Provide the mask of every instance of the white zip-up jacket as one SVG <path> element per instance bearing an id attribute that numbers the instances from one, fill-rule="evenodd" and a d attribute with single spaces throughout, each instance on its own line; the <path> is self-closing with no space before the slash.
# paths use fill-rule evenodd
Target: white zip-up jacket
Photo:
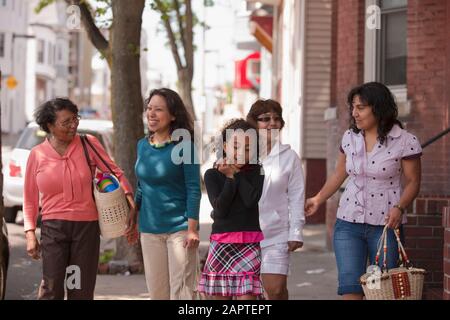
<path id="1" fill-rule="evenodd" d="M 292 150 L 290 146 L 276 142 L 268 156 L 262 161 L 265 177 L 263 189 L 259 204 L 260 226 L 264 235 L 264 239 L 261 243 L 262 248 L 270 245 L 292 241 L 298 241 L 303 242 L 303 228 L 305 223 L 304 206 L 305 191 L 304 184 L 304 177 L 300 159 L 296 152 Z"/>

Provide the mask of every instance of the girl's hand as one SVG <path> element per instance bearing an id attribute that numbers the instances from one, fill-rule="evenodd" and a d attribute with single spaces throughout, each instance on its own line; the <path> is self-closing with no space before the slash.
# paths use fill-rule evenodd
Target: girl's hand
<path id="1" fill-rule="evenodd" d="M 35 260 L 39 260 L 40 258 L 40 246 L 39 242 L 36 237 L 34 229 L 26 232 L 27 250 L 28 255 Z"/>
<path id="2" fill-rule="evenodd" d="M 305 210 L 306 216 L 311 216 L 315 214 L 319 208 L 321 204 L 317 196 L 306 200 L 305 205 Z"/>
<path id="3" fill-rule="evenodd" d="M 231 165 L 226 163 L 226 160 L 224 160 L 223 163 L 217 165 L 217 169 L 228 178 L 232 178 L 234 177 L 234 173 L 238 172 L 238 170 L 236 166 L 235 165 Z"/>
<path id="4" fill-rule="evenodd" d="M 297 241 L 288 241 L 288 251 L 290 252 L 294 252 L 295 250 L 303 247 L 303 242 Z"/>
<path id="5" fill-rule="evenodd" d="M 199 235 L 197 231 L 188 230 L 186 236 L 184 244 L 184 248 L 197 248 L 199 245 Z"/>
<path id="6" fill-rule="evenodd" d="M 387 226 L 392 229 L 397 229 L 401 224 L 402 218 L 402 214 L 399 208 L 391 208 L 388 214 L 385 219 Z"/>

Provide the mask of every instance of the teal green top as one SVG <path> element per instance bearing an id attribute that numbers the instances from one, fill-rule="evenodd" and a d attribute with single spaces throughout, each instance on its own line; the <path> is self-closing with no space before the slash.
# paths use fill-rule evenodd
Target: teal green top
<path id="1" fill-rule="evenodd" d="M 137 148 L 137 159 L 135 167 L 135 171 L 138 182 L 135 195 L 135 199 L 139 212 L 139 231 L 143 233 L 152 233 L 156 234 L 167 233 L 174 233 L 188 228 L 188 219 L 198 220 L 201 195 L 200 180 L 200 166 L 197 159 L 193 142 L 189 141 L 177 143 L 173 142 L 158 147 L 150 144 L 147 137 L 139 140 Z"/>

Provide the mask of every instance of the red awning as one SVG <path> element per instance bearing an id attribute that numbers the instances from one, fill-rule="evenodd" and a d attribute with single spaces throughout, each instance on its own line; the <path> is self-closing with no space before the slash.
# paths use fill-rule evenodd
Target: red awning
<path id="1" fill-rule="evenodd" d="M 255 37 L 261 45 L 265 47 L 269 52 L 272 52 L 272 42 L 273 20 L 273 16 L 251 16 L 250 21 L 250 31 Z"/>

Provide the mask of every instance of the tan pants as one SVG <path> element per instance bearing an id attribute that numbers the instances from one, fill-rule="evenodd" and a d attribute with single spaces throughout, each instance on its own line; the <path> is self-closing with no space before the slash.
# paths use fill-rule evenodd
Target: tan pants
<path id="1" fill-rule="evenodd" d="M 159 234 L 141 233 L 141 241 L 145 271 L 145 275 L 147 286 L 151 300 L 192 300 L 196 293 L 199 272 L 198 255 L 198 248 L 193 248 L 187 249 L 183 247 L 186 231 L 181 231 L 171 234 Z"/>

